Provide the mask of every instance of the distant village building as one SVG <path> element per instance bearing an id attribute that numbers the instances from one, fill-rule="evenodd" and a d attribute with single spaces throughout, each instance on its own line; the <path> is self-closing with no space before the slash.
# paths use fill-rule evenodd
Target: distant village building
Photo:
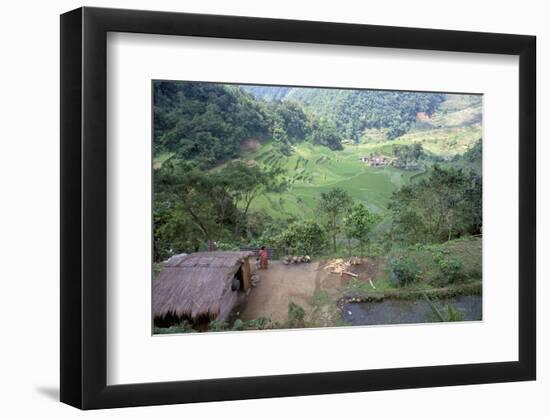
<path id="1" fill-rule="evenodd" d="M 370 166 L 385 166 L 394 165 L 395 163 L 395 158 L 387 157 L 389 156 L 382 155 L 377 155 L 362 156 L 358 159 L 362 162 L 365 163 Z"/>

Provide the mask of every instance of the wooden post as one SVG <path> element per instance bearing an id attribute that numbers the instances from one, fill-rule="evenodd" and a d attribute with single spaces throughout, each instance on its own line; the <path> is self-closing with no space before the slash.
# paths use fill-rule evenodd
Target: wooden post
<path id="1" fill-rule="evenodd" d="M 242 262 L 242 268 L 243 286 L 243 290 L 246 291 L 249 289 L 250 285 L 250 269 L 249 258 L 245 258 Z"/>

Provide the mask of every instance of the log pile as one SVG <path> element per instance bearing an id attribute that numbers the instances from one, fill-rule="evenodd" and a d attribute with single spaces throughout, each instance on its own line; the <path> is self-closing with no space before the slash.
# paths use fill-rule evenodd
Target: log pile
<path id="1" fill-rule="evenodd" d="M 286 256 L 282 263 L 285 265 L 303 263 L 309 263 L 311 262 L 311 258 L 308 254 L 303 256 Z"/>
<path id="2" fill-rule="evenodd" d="M 332 273 L 341 275 L 346 275 L 350 276 L 358 279 L 359 275 L 347 270 L 353 265 L 358 265 L 362 264 L 361 258 L 357 257 L 353 257 L 346 261 L 342 259 L 335 259 L 328 262 L 324 269 Z M 368 278 L 368 281 L 372 288 L 376 289 L 373 282 L 371 278 Z"/>
<path id="3" fill-rule="evenodd" d="M 346 274 L 352 276 L 357 277 L 358 275 L 348 271 L 349 267 L 353 265 L 358 265 L 362 264 L 361 258 L 357 257 L 353 257 L 348 260 L 340 259 L 335 259 L 328 262 L 324 269 L 332 273 L 342 274 Z"/>

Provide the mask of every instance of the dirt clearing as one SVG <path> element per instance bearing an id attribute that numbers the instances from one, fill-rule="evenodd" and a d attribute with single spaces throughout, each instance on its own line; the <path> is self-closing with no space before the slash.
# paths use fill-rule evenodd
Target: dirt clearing
<path id="1" fill-rule="evenodd" d="M 240 318 L 244 320 L 251 320 L 261 317 L 271 318 L 273 322 L 285 323 L 287 319 L 289 302 L 293 302 L 305 309 L 306 316 L 315 320 L 317 315 L 316 309 L 324 308 L 330 305 L 336 306 L 336 301 L 339 297 L 343 288 L 350 280 L 350 276 L 331 273 L 324 268 L 326 261 L 320 261 L 306 263 L 285 265 L 280 261 L 270 261 L 269 269 L 255 272 L 262 278 L 257 286 L 253 288 L 246 302 L 240 309 Z M 379 273 L 377 264 L 365 258 L 363 265 L 355 265 L 350 269 L 362 276 L 367 274 L 376 279 Z M 329 320 L 325 317 L 322 325 L 329 325 Z"/>
<path id="2" fill-rule="evenodd" d="M 269 269 L 255 272 L 262 278 L 257 287 L 253 288 L 247 301 L 241 310 L 241 319 L 250 320 L 260 317 L 270 318 L 275 322 L 283 322 L 287 321 L 288 305 L 291 300 L 301 306 L 307 311 L 312 308 L 310 304 L 316 287 L 316 277 L 318 273 L 318 263 L 284 265 L 279 261 L 270 261 Z"/>

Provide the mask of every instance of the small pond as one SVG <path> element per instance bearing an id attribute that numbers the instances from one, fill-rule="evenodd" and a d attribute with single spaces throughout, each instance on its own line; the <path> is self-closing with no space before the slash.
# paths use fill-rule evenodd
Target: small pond
<path id="1" fill-rule="evenodd" d="M 347 303 L 342 306 L 342 318 L 347 322 L 353 325 L 367 325 L 392 324 L 437 322 L 436 318 L 428 302 L 421 298 L 414 300 L 399 300 L 389 299 L 379 302 Z M 442 313 L 446 311 L 448 303 L 454 307 L 454 308 L 462 313 L 465 321 L 471 321 L 480 320 L 482 316 L 482 297 L 478 295 L 472 295 L 468 296 L 458 296 L 453 298 L 440 300 L 434 300 L 433 302 Z"/>

